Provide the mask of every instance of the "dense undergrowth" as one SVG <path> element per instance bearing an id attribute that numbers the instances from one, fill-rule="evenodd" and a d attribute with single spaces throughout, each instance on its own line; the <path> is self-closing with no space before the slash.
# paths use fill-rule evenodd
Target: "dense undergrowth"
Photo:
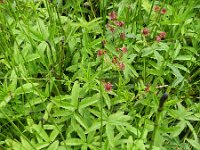
<path id="1" fill-rule="evenodd" d="M 200 2 L 195 0 L 188 1 L 182 0 L 166 0 L 162 1 L 138 0 L 104 0 L 100 1 L 94 0 L 6 0 L 0 2 L 0 130 L 0 149 L 27 150 L 35 149 L 60 150 L 98 150 L 102 149 L 109 150 L 143 150 L 148 149 L 179 150 L 199 149 L 200 123 L 200 55 Z"/>

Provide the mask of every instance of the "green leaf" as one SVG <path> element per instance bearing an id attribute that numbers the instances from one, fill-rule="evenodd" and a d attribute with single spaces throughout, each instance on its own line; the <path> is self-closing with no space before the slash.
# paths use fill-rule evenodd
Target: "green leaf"
<path id="1" fill-rule="evenodd" d="M 189 60 L 194 61 L 196 60 L 195 57 L 194 57 L 191 55 L 181 55 L 177 56 L 174 60 L 178 60 L 189 61 Z"/>
<path id="2" fill-rule="evenodd" d="M 33 89 L 37 87 L 36 86 L 40 85 L 37 83 L 27 83 L 23 85 L 16 89 L 14 93 L 15 93 L 15 95 L 25 94 L 26 93 L 30 93 L 34 91 Z"/>
<path id="3" fill-rule="evenodd" d="M 179 136 L 182 131 L 183 131 L 186 126 L 186 121 L 181 121 L 176 125 L 177 129 L 178 130 L 175 130 L 172 134 L 171 132 L 171 137 L 175 138 L 175 137 Z"/>
<path id="4" fill-rule="evenodd" d="M 159 52 L 155 51 L 154 50 L 154 55 L 156 60 L 157 60 L 160 65 L 162 65 L 160 63 L 164 60 L 163 56 L 162 55 L 161 56 Z"/>
<path id="5" fill-rule="evenodd" d="M 86 129 L 88 128 L 86 122 L 85 124 L 85 120 L 82 118 L 83 117 L 78 114 L 76 113 L 75 112 L 74 116 L 78 123 Z"/>
<path id="6" fill-rule="evenodd" d="M 31 54 L 27 56 L 26 56 L 25 60 L 27 61 L 25 62 L 30 62 L 39 58 L 40 58 L 40 55 L 38 54 Z"/>
<path id="7" fill-rule="evenodd" d="M 48 146 L 49 144 L 49 142 L 41 142 L 36 144 L 35 145 L 35 149 L 40 150 L 41 148 L 41 150 Z"/>
<path id="8" fill-rule="evenodd" d="M 194 127 L 192 125 L 189 121 L 185 122 L 187 123 L 187 125 L 191 131 L 193 135 L 195 140 L 198 141 L 198 137 L 196 132 L 195 131 Z"/>
<path id="9" fill-rule="evenodd" d="M 104 92 L 103 95 L 103 97 L 108 108 L 109 110 L 111 107 L 111 100 L 109 96 L 108 97 L 108 93 Z"/>
<path id="10" fill-rule="evenodd" d="M 73 85 L 71 96 L 72 100 L 71 104 L 76 108 L 78 108 L 79 101 L 78 97 L 79 99 L 80 86 L 78 82 L 79 81 L 75 81 L 74 86 Z"/>
<path id="11" fill-rule="evenodd" d="M 39 125 L 34 124 L 32 127 L 32 129 L 36 131 L 37 135 L 38 136 L 47 142 L 50 142 L 50 139 L 45 131 L 42 127 L 43 126 Z"/>
<path id="12" fill-rule="evenodd" d="M 142 56 L 140 57 L 145 57 L 151 55 L 153 53 L 153 49 L 149 47 L 145 48 L 142 50 Z"/>
<path id="13" fill-rule="evenodd" d="M 175 67 L 189 73 L 191 72 L 184 66 L 180 64 L 175 63 L 175 64 L 172 65 L 175 66 Z"/>
<path id="14" fill-rule="evenodd" d="M 40 97 L 38 98 L 34 98 L 29 100 L 25 105 L 26 108 L 29 108 L 39 104 L 43 103 L 48 99 L 44 97 Z"/>
<path id="15" fill-rule="evenodd" d="M 172 65 L 174 64 L 168 64 L 167 66 L 172 69 L 173 72 L 172 72 L 177 78 L 182 77 L 181 73 L 180 72 L 178 68 L 177 70 L 177 68 Z"/>
<path id="16" fill-rule="evenodd" d="M 81 139 L 77 138 L 70 138 L 68 139 L 64 140 L 66 141 L 61 142 L 62 146 L 65 142 L 66 145 L 71 146 L 78 146 L 84 144 L 84 143 Z"/>
<path id="17" fill-rule="evenodd" d="M 192 146 L 198 150 L 200 147 L 200 145 L 198 141 L 191 139 L 187 139 L 186 137 L 186 139 Z"/>
<path id="18" fill-rule="evenodd" d="M 128 140 L 127 141 L 127 150 L 133 150 L 133 140 L 132 136 L 129 136 Z"/>
<path id="19" fill-rule="evenodd" d="M 84 108 L 92 105 L 96 103 L 100 100 L 100 95 L 98 94 L 96 94 L 91 97 L 86 98 L 82 100 L 81 101 L 79 105 L 79 109 L 83 109 Z"/>
<path id="20" fill-rule="evenodd" d="M 123 114 L 123 112 L 116 112 L 118 113 L 111 114 L 108 118 L 108 122 L 111 124 L 117 126 L 115 125 L 119 125 L 126 126 L 128 124 L 127 120 L 128 122 L 131 118 L 132 117 Z"/>
<path id="21" fill-rule="evenodd" d="M 50 141 L 54 141 L 61 131 L 63 126 L 64 125 L 60 125 L 60 126 L 55 127 L 53 131 L 51 132 L 50 137 Z"/>
<path id="22" fill-rule="evenodd" d="M 12 98 L 13 97 L 9 94 L 10 95 L 5 96 L 3 100 L 2 100 L 0 104 L 0 108 L 4 107 L 9 103 Z"/>
<path id="23" fill-rule="evenodd" d="M 106 126 L 106 135 L 108 139 L 110 147 L 113 148 L 114 148 L 114 127 L 112 125 L 108 124 Z"/>
<path id="24" fill-rule="evenodd" d="M 25 138 L 21 136 L 20 138 L 23 146 L 24 146 L 24 148 L 28 149 L 32 149 L 33 147 L 33 146 L 29 144 L 31 143 L 26 140 L 28 139 L 25 139 Z"/>
<path id="25" fill-rule="evenodd" d="M 90 126 L 86 131 L 86 133 L 89 133 L 94 131 L 98 129 L 100 129 L 101 125 L 101 122 L 95 122 L 91 125 L 93 126 Z M 104 122 L 103 120 L 103 127 L 106 123 L 105 120 Z"/>
<path id="26" fill-rule="evenodd" d="M 53 142 L 47 149 L 48 150 L 57 150 L 58 149 L 59 141 L 57 140 Z"/>

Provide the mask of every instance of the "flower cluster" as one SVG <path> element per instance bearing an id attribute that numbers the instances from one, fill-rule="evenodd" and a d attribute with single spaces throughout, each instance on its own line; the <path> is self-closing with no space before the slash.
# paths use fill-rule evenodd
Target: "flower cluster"
<path id="1" fill-rule="evenodd" d="M 123 27 L 125 25 L 124 21 L 117 20 L 118 17 L 116 12 L 114 11 L 113 11 L 109 13 L 109 17 L 110 23 L 109 22 L 106 26 L 109 30 L 109 31 L 113 33 L 115 31 L 116 27 Z"/>
<path id="2" fill-rule="evenodd" d="M 116 50 L 118 54 L 117 55 L 113 55 L 113 53 L 109 53 L 109 51 L 107 50 L 103 50 L 106 48 L 106 44 L 109 44 L 109 41 L 103 40 L 102 39 L 101 46 L 102 44 L 102 49 L 98 50 L 97 53 L 97 57 L 100 57 L 106 54 L 107 56 L 111 58 L 111 62 L 109 58 L 107 60 L 113 64 L 116 68 L 116 69 L 120 71 L 124 71 L 126 66 L 122 59 L 122 55 L 127 53 L 128 51 L 126 46 L 124 43 L 124 42 L 126 39 L 126 30 L 124 29 L 125 23 L 124 21 L 119 19 L 116 12 L 114 11 L 113 11 L 108 14 L 109 21 L 106 25 L 107 30 L 111 33 L 112 37 L 112 39 L 116 39 L 118 44 L 114 45 L 116 46 Z M 111 91 L 113 86 L 111 83 L 112 82 L 107 82 L 103 81 L 105 91 Z"/>
<path id="3" fill-rule="evenodd" d="M 166 14 L 167 11 L 166 8 L 162 8 L 162 9 L 157 5 L 155 5 L 154 8 L 154 12 L 159 12 L 163 15 Z"/>
<path id="4" fill-rule="evenodd" d="M 161 31 L 159 35 L 156 36 L 156 41 L 159 42 L 163 39 L 165 39 L 166 35 L 166 32 L 162 31 Z"/>

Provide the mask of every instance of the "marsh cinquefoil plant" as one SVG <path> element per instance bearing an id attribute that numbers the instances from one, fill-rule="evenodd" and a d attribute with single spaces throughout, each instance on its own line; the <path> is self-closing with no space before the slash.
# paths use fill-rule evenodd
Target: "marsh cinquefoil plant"
<path id="1" fill-rule="evenodd" d="M 199 149 L 200 122 L 200 73 L 199 69 L 200 63 L 200 48 L 199 1 L 193 0 L 189 1 L 177 0 L 160 1 L 140 0 L 135 1 L 129 0 L 98 1 L 94 0 L 67 0 L 5 0 L 0 3 L 0 128 L 0 149 L 29 150 L 38 150 L 42 149 L 53 150 L 98 150 L 102 149 L 109 150 L 114 150 L 177 149 Z M 165 92 L 169 94 L 167 101 L 159 101 L 160 97 L 166 97 Z"/>

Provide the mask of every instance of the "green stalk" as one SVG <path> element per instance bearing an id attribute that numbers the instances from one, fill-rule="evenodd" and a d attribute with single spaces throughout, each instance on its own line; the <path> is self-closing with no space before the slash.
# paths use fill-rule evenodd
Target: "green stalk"
<path id="1" fill-rule="evenodd" d="M 156 119 L 154 124 L 154 128 L 152 136 L 152 139 L 149 150 L 153 150 L 153 146 L 155 145 L 157 137 L 158 137 L 158 131 L 161 119 L 161 115 L 163 108 L 164 104 L 166 101 L 168 97 L 168 94 L 166 93 L 164 93 L 160 99 L 160 101 L 156 116 Z"/>

